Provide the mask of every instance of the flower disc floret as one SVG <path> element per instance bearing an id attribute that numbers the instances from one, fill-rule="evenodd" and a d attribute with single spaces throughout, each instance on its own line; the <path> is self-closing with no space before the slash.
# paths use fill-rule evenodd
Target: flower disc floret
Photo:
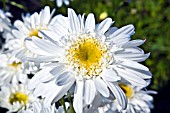
<path id="1" fill-rule="evenodd" d="M 76 71 L 77 69 L 78 74 L 81 74 L 86 75 L 91 77 L 94 76 L 98 76 L 102 71 L 103 66 L 106 66 L 107 63 L 105 62 L 106 56 L 108 56 L 107 52 L 107 48 L 106 44 L 97 39 L 93 37 L 88 37 L 88 36 L 86 37 L 80 37 L 76 40 L 72 41 L 71 45 L 68 50 L 66 57 L 67 55 L 68 64 L 72 66 Z"/>
<path id="2" fill-rule="evenodd" d="M 11 94 L 9 98 L 9 103 L 12 104 L 15 102 L 24 103 L 24 105 L 26 105 L 28 100 L 28 95 L 25 94 L 21 92 L 17 92 L 12 94 Z"/>

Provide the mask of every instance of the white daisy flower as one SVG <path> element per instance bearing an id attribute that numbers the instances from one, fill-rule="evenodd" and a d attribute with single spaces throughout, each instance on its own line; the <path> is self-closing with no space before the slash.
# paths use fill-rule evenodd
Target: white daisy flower
<path id="1" fill-rule="evenodd" d="M 114 27 L 110 28 L 113 23 L 112 19 L 108 18 L 95 26 L 95 19 L 93 14 L 88 14 L 86 21 L 83 16 L 77 16 L 73 9 L 68 9 L 68 17 L 59 16 L 60 19 L 54 25 L 49 28 L 51 31 L 46 30 L 42 30 L 40 34 L 41 34 L 46 38 L 42 39 L 31 37 L 32 41 L 26 40 L 26 45 L 29 50 L 35 53 L 41 55 L 37 58 L 29 58 L 29 61 L 42 62 L 49 62 L 49 64 L 43 67 L 41 71 L 33 77 L 29 85 L 29 89 L 34 90 L 32 89 L 40 88 L 39 91 L 43 90 L 42 88 L 36 86 L 38 81 L 48 83 L 50 88 L 50 81 L 55 81 L 57 85 L 61 87 L 57 94 L 53 89 L 49 92 L 55 92 L 53 96 L 55 97 L 52 102 L 58 101 L 69 89 L 75 82 L 75 90 L 73 103 L 75 111 L 78 113 L 82 113 L 83 109 L 83 103 L 87 104 L 91 104 L 96 94 L 99 93 L 105 97 L 109 97 L 110 93 L 114 95 L 118 101 L 119 105 L 125 110 L 127 101 L 124 93 L 117 83 L 121 80 L 126 81 L 136 86 L 145 86 L 147 82 L 143 79 L 147 79 L 151 78 L 151 74 L 148 68 L 138 63 L 148 58 L 149 54 L 144 54 L 143 50 L 137 47 L 145 42 L 142 40 L 136 40 L 130 41 L 130 37 L 134 32 L 134 25 L 128 25 L 119 29 Z"/>
<path id="2" fill-rule="evenodd" d="M 32 96 L 28 90 L 26 88 L 24 84 L 7 84 L 9 85 L 5 85 L 1 87 L 0 96 L 0 107 L 8 109 L 8 113 L 15 112 L 17 112 L 23 109 L 26 109 L 28 105 L 36 99 L 36 98 Z"/>
<path id="3" fill-rule="evenodd" d="M 7 84 L 11 83 L 9 82 L 15 83 L 20 82 L 25 83 L 27 80 L 27 75 L 23 73 L 23 69 L 22 64 L 20 61 L 15 58 L 10 55 L 12 54 L 0 54 L 1 63 L 0 64 L 0 86 Z"/>
<path id="4" fill-rule="evenodd" d="M 124 113 L 148 113 L 152 112 L 149 110 L 154 108 L 152 107 L 154 107 L 152 101 L 153 103 L 153 97 L 150 95 L 148 94 L 157 94 L 157 92 L 149 90 L 147 91 L 141 89 L 143 88 L 139 87 L 133 87 L 129 85 L 123 85 L 121 84 L 120 86 L 124 91 L 128 99 L 128 105 L 126 110 L 122 111 Z M 121 111 L 120 107 L 118 107 L 119 111 Z"/>
<path id="5" fill-rule="evenodd" d="M 32 37 L 41 38 L 40 34 L 39 36 L 38 34 L 39 30 L 46 29 L 48 29 L 48 25 L 50 24 L 54 24 L 52 23 L 55 22 L 56 18 L 52 18 L 52 16 L 54 12 L 54 9 L 51 14 L 50 12 L 50 8 L 47 6 L 42 10 L 41 10 L 39 14 L 36 12 L 30 16 L 24 17 L 23 18 L 23 22 L 19 20 L 16 20 L 14 23 L 14 27 L 16 27 L 16 29 L 12 30 L 13 35 L 17 38 L 13 39 L 6 43 L 6 48 L 10 51 L 12 51 L 12 54 L 22 61 L 23 61 L 22 59 L 26 56 L 24 55 L 31 56 L 35 56 L 35 54 L 32 54 L 30 51 L 29 52 L 25 46 L 25 41 L 24 43 L 25 38 L 29 37 L 31 39 Z M 24 68 L 28 69 L 26 70 L 29 74 L 29 71 L 34 71 L 38 70 L 39 64 L 24 62 Z"/>
<path id="6" fill-rule="evenodd" d="M 128 102 L 127 109 L 122 111 L 121 107 L 118 104 L 116 100 L 110 103 L 111 104 L 106 104 L 105 106 L 101 107 L 98 108 L 98 113 L 106 113 L 104 112 L 110 113 L 114 112 L 115 113 L 149 113 L 151 112 L 150 109 L 153 109 L 154 105 L 153 107 L 153 97 L 150 95 L 148 94 L 157 94 L 157 92 L 149 90 L 147 91 L 144 90 L 140 87 L 133 87 L 129 85 L 120 84 L 120 86 L 124 91 L 128 99 Z"/>

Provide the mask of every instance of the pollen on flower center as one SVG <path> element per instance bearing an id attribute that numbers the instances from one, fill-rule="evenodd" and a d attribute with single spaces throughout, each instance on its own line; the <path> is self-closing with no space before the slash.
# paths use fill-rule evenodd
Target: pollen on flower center
<path id="1" fill-rule="evenodd" d="M 119 85 L 124 92 L 127 97 L 128 99 L 129 97 L 129 99 L 133 97 L 134 93 L 134 91 L 132 87 L 127 85 L 121 84 L 119 84 Z"/>
<path id="2" fill-rule="evenodd" d="M 24 103 L 25 106 L 28 100 L 28 95 L 25 94 L 20 92 L 16 92 L 16 93 L 11 94 L 9 98 L 9 103 L 12 104 L 15 102 Z"/>
<path id="3" fill-rule="evenodd" d="M 30 31 L 29 36 L 30 37 L 35 36 L 39 38 L 43 38 L 38 35 L 39 30 L 45 30 L 47 28 L 43 27 L 45 28 L 41 27 L 43 28 L 39 27 L 41 28 L 36 28 Z"/>
<path id="4" fill-rule="evenodd" d="M 10 64 L 7 65 L 10 67 L 14 69 L 18 69 L 21 65 L 21 62 L 14 62 Z"/>
<path id="5" fill-rule="evenodd" d="M 30 37 L 35 36 L 39 37 L 38 34 L 38 29 L 33 29 L 29 34 Z"/>
<path id="6" fill-rule="evenodd" d="M 95 38 L 87 37 L 83 37 L 78 39 L 72 43 L 68 51 L 67 57 L 69 61 L 69 64 L 73 66 L 76 71 L 77 69 L 77 72 L 82 74 L 83 72 L 83 75 L 87 75 L 91 77 L 95 75 L 95 76 L 99 75 L 99 74 L 102 70 L 102 65 L 106 64 L 105 63 L 103 60 L 105 57 L 107 52 L 107 48 L 105 44 L 99 41 Z"/>

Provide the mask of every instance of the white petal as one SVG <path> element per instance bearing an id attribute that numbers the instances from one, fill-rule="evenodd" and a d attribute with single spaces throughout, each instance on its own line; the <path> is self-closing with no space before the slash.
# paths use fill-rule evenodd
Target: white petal
<path id="1" fill-rule="evenodd" d="M 49 6 L 45 6 L 44 10 L 40 11 L 42 12 L 40 16 L 41 21 L 40 21 L 42 25 L 47 25 L 49 23 L 50 17 L 50 10 Z"/>
<path id="2" fill-rule="evenodd" d="M 59 7 L 61 7 L 63 3 L 63 0 L 56 0 L 56 5 Z"/>
<path id="3" fill-rule="evenodd" d="M 110 27 L 109 29 L 105 34 L 107 38 L 110 38 L 111 33 L 112 34 L 117 30 L 119 29 L 116 27 Z"/>
<path id="4" fill-rule="evenodd" d="M 58 86 L 58 87 L 62 87 L 61 91 L 60 89 L 58 93 L 53 100 L 52 103 L 55 103 L 56 102 L 63 97 L 72 86 L 74 84 L 75 80 L 68 82 L 68 84 L 62 86 Z M 58 89 L 57 88 L 57 90 L 58 90 Z"/>
<path id="5" fill-rule="evenodd" d="M 83 113 L 83 96 L 84 82 L 82 81 L 77 81 L 76 83 L 76 87 L 74 95 L 73 106 L 76 113 Z"/>
<path id="6" fill-rule="evenodd" d="M 106 82 L 108 86 L 116 98 L 119 104 L 122 108 L 122 109 L 126 109 L 127 105 L 127 99 L 123 91 L 122 90 L 116 83 Z"/>
<path id="7" fill-rule="evenodd" d="M 133 35 L 134 33 L 134 29 L 135 29 L 133 25 L 127 25 L 117 30 L 111 35 L 110 36 L 110 37 L 114 37 L 120 35 L 120 34 L 124 34 Z"/>
<path id="8" fill-rule="evenodd" d="M 118 76 L 117 75 L 116 71 L 111 69 L 106 69 L 104 70 L 103 70 L 101 74 L 100 74 L 103 79 L 107 81 L 114 82 L 119 80 L 122 79 Z"/>
<path id="9" fill-rule="evenodd" d="M 84 94 L 84 100 L 86 103 L 87 104 L 91 104 L 91 103 L 93 100 L 95 96 L 96 90 L 94 83 L 92 80 L 86 80 L 84 86 L 85 87 Z"/>
<path id="10" fill-rule="evenodd" d="M 133 74 L 134 74 L 140 77 L 141 78 L 146 79 L 150 79 L 152 77 L 152 73 L 149 71 L 139 70 L 131 68 L 126 68 L 127 71 L 132 73 Z"/>
<path id="11" fill-rule="evenodd" d="M 135 61 L 140 62 L 144 61 L 149 57 L 150 53 L 146 54 L 136 54 L 128 52 L 123 52 L 120 54 L 115 54 L 116 57 L 123 58 L 130 60 L 131 60 Z"/>
<path id="12" fill-rule="evenodd" d="M 64 70 L 64 64 L 58 64 L 58 66 L 57 66 L 50 71 L 51 74 L 57 77 L 55 78 L 59 78 L 58 77 Z"/>
<path id="13" fill-rule="evenodd" d="M 117 45 L 121 45 L 128 42 L 131 38 L 130 39 L 130 35 L 126 34 L 121 34 L 112 38 L 109 38 L 109 41 L 111 41 L 115 44 Z"/>
<path id="14" fill-rule="evenodd" d="M 55 56 L 60 56 L 62 53 L 62 48 L 61 48 L 58 46 L 54 44 L 47 40 L 36 38 L 38 37 L 32 37 L 32 40 L 36 46 L 40 48 L 42 50 L 48 53 L 48 54 L 57 55 Z"/>
<path id="15" fill-rule="evenodd" d="M 146 81 L 141 78 L 138 76 L 132 73 L 127 71 L 126 69 L 116 68 L 117 72 L 119 75 L 120 76 L 124 78 L 125 80 L 129 81 L 132 85 L 137 86 L 146 86 L 147 85 Z"/>
<path id="16" fill-rule="evenodd" d="M 25 38 L 25 35 L 21 32 L 17 30 L 12 30 L 13 35 L 17 38 L 20 39 Z"/>
<path id="17" fill-rule="evenodd" d="M 24 24 L 22 21 L 18 20 L 17 19 L 14 23 L 14 25 L 16 28 L 20 28 L 25 25 Z"/>
<path id="18" fill-rule="evenodd" d="M 109 91 L 105 82 L 99 77 L 98 76 L 95 80 L 94 78 L 94 83 L 97 90 L 105 97 L 109 97 Z"/>
<path id="19" fill-rule="evenodd" d="M 69 8 L 68 9 L 68 17 L 70 25 L 71 30 L 70 28 L 71 31 L 69 32 L 75 33 L 80 32 L 80 22 L 74 10 Z"/>
<path id="20" fill-rule="evenodd" d="M 49 73 L 47 74 L 38 80 L 40 80 L 40 82 L 45 82 L 43 83 L 48 82 L 54 79 L 56 77 L 54 76 Z"/>
<path id="21" fill-rule="evenodd" d="M 39 78 L 41 78 L 41 77 L 46 75 L 47 74 L 48 74 L 51 69 L 50 68 L 46 68 L 42 70 L 35 74 L 31 80 L 30 81 L 28 85 L 28 89 L 30 90 L 34 90 L 32 89 L 36 88 L 36 86 L 40 83 Z"/>
<path id="22" fill-rule="evenodd" d="M 127 48 L 130 47 L 136 47 L 141 45 L 147 40 L 141 40 L 137 39 L 139 40 L 133 40 L 128 42 L 121 47 Z"/>
<path id="23" fill-rule="evenodd" d="M 61 45 L 61 42 L 59 41 L 59 37 L 54 33 L 50 31 L 44 30 L 40 30 L 38 33 L 38 35 L 46 37 L 44 38 L 48 40 L 55 45 L 59 45 L 57 46 Z"/>
<path id="24" fill-rule="evenodd" d="M 72 74 L 71 72 L 67 71 L 65 72 L 64 72 L 61 74 L 59 76 L 56 81 L 56 84 L 59 86 L 64 85 L 71 81 L 75 81 L 75 79 Z"/>
<path id="25" fill-rule="evenodd" d="M 96 30 L 104 34 L 109 28 L 113 23 L 111 18 L 107 18 L 101 22 L 97 27 L 96 29 L 98 29 Z"/>
<path id="26" fill-rule="evenodd" d="M 141 64 L 134 61 L 123 59 L 121 59 L 122 61 L 120 65 L 127 67 L 133 67 L 131 68 L 142 70 L 149 71 L 149 69 L 145 66 Z"/>
<path id="27" fill-rule="evenodd" d="M 95 19 L 93 14 L 91 12 L 87 17 L 85 24 L 85 29 L 88 30 L 93 31 L 95 28 Z"/>

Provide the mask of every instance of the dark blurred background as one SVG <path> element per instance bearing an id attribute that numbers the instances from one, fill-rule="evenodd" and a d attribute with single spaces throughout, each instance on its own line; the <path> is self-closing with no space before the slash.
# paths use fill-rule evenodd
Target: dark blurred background
<path id="1" fill-rule="evenodd" d="M 128 24 L 132 24 L 136 27 L 136 32 L 132 39 L 146 39 L 146 43 L 141 46 L 147 52 L 151 52 L 151 55 L 143 64 L 149 67 L 153 75 L 152 83 L 150 85 L 147 89 L 152 89 L 157 91 L 158 93 L 157 95 L 153 95 L 154 97 L 154 103 L 155 107 L 152 111 L 152 113 L 170 113 L 170 82 L 169 84 L 170 78 L 170 0 L 73 0 L 69 6 L 64 5 L 60 8 L 56 7 L 55 1 L 45 0 L 0 0 L 0 8 L 6 11 L 12 12 L 13 17 L 9 19 L 11 19 L 12 23 L 17 19 L 21 19 L 21 14 L 26 15 L 27 12 L 31 14 L 36 11 L 40 11 L 43 7 L 47 5 L 51 7 L 51 9 L 56 8 L 56 14 L 60 14 L 67 15 L 67 7 L 73 8 L 76 12 L 82 14 L 94 13 L 98 23 L 107 17 L 111 17 L 115 21 L 114 26 L 121 27 Z"/>

